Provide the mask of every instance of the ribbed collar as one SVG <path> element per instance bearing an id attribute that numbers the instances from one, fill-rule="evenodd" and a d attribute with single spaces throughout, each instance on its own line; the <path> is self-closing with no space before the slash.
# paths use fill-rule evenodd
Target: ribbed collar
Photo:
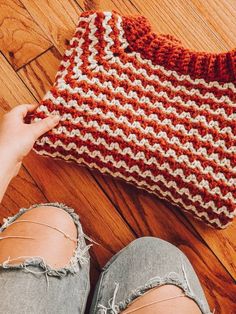
<path id="1" fill-rule="evenodd" d="M 170 35 L 157 34 L 153 32 L 147 19 L 142 16 L 122 16 L 122 23 L 125 33 L 125 37 L 129 44 L 129 48 L 133 51 L 139 52 L 143 58 L 151 60 L 155 64 L 164 66 L 166 69 L 173 70 L 180 74 L 188 75 L 194 78 L 201 78 L 207 81 L 230 82 L 236 82 L 236 49 L 226 52 L 219 53 L 203 52 L 194 51 L 184 47 L 179 40 Z"/>

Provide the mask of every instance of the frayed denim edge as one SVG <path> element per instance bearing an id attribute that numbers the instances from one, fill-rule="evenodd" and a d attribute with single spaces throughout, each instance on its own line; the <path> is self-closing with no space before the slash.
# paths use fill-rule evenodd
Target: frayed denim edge
<path id="1" fill-rule="evenodd" d="M 186 283 L 179 280 L 177 273 L 177 278 L 173 277 L 169 275 L 163 278 L 157 277 L 154 278 L 149 281 L 143 286 L 136 289 L 132 292 L 124 302 L 120 302 L 118 306 L 120 310 L 124 310 L 132 301 L 146 292 L 151 289 L 160 286 L 168 284 L 172 284 L 177 286 L 183 290 L 186 296 L 192 299 L 196 302 L 203 314 L 212 314 L 205 307 L 203 303 L 193 294 Z M 173 272 L 172 275 L 174 274 Z"/>
<path id="2" fill-rule="evenodd" d="M 157 277 L 152 278 L 144 285 L 133 290 L 124 301 L 120 301 L 119 303 L 115 304 L 115 300 L 116 294 L 118 290 L 117 283 L 114 294 L 112 298 L 109 302 L 109 306 L 108 308 L 98 303 L 99 314 L 118 314 L 123 311 L 137 298 L 141 296 L 146 292 L 151 289 L 162 286 L 167 284 L 171 284 L 176 286 L 182 289 L 187 297 L 191 298 L 199 307 L 202 313 L 203 314 L 214 314 L 208 310 L 201 300 L 198 299 L 192 292 L 186 283 L 180 280 L 178 274 L 173 272 L 169 274 L 163 278 Z M 113 302 L 114 306 L 110 306 Z"/>
<path id="3" fill-rule="evenodd" d="M 21 264 L 17 265 L 12 265 L 7 263 L 7 261 L 1 264 L 0 265 L 0 269 L 23 269 L 30 272 L 27 268 L 27 266 L 37 266 L 44 270 L 45 274 L 50 276 L 63 277 L 67 275 L 68 273 L 75 274 L 79 272 L 81 265 L 89 263 L 90 258 L 88 251 L 92 244 L 86 245 L 84 237 L 86 236 L 83 232 L 82 227 L 79 221 L 79 217 L 74 211 L 71 207 L 69 207 L 62 203 L 55 202 L 53 203 L 42 203 L 33 205 L 28 208 L 21 208 L 18 213 L 13 216 L 8 217 L 3 219 L 4 222 L 0 228 L 0 232 L 7 228 L 10 223 L 14 221 L 24 213 L 34 208 L 44 206 L 52 206 L 57 207 L 64 210 L 69 213 L 73 220 L 77 228 L 77 246 L 72 257 L 69 262 L 66 266 L 62 268 L 54 269 L 44 262 L 44 259 L 41 257 L 30 257 L 25 259 Z"/>

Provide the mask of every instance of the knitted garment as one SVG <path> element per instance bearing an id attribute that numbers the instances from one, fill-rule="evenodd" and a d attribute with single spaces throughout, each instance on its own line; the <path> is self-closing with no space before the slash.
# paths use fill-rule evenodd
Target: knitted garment
<path id="1" fill-rule="evenodd" d="M 236 50 L 221 54 L 192 51 L 183 47 L 180 41 L 168 35 L 160 35 L 153 33 L 147 20 L 143 17 L 125 17 L 113 12 L 90 12 L 81 13 L 76 31 L 61 63 L 54 85 L 46 95 L 32 119 L 36 121 L 46 117 L 50 113 L 57 113 L 62 117 L 58 126 L 43 136 L 36 142 L 34 149 L 41 154 L 71 160 L 127 181 L 165 199 L 210 224 L 219 228 L 224 228 L 231 222 L 236 213 L 236 128 L 235 124 L 236 110 Z"/>

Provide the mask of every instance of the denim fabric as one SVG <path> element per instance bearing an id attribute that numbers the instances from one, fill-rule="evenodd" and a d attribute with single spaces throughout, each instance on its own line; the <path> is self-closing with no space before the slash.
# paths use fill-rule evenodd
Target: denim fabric
<path id="1" fill-rule="evenodd" d="M 43 204 L 35 205 L 28 209 L 21 209 L 15 216 L 7 218 L 0 229 L 0 233 L 13 221 L 25 212 L 37 206 L 55 206 L 65 210 L 71 215 L 77 228 L 77 247 L 75 252 L 69 263 L 66 267 L 56 270 L 45 264 L 43 260 L 39 257 L 34 257 L 27 259 L 24 263 L 15 265 L 8 265 L 7 261 L 0 265 L 0 313 L 5 314 L 67 314 L 84 313 L 88 294 L 90 289 L 89 272 L 89 264 L 88 246 L 85 244 L 83 231 L 79 219 L 78 215 L 74 213 L 72 209 L 62 204 L 54 203 Z"/>
<path id="2" fill-rule="evenodd" d="M 53 269 L 39 257 L 28 258 L 21 264 L 10 265 L 7 260 L 0 265 L 0 313 L 7 314 L 84 314 L 90 286 L 89 279 L 89 257 L 88 250 L 90 246 L 85 244 L 84 235 L 78 216 L 71 208 L 59 203 L 37 204 L 28 209 L 22 208 L 15 216 L 7 218 L 0 229 L 0 233 L 12 222 L 25 212 L 37 206 L 55 206 L 68 212 L 71 216 L 77 228 L 77 247 L 68 265 L 60 269 Z M 156 238 L 146 237 L 134 241 L 114 256 L 104 268 L 96 287 L 92 304 L 89 314 L 114 314 L 121 313 L 134 300 L 152 288 L 166 284 L 173 284 L 181 288 L 187 296 L 194 300 L 204 314 L 210 314 L 209 307 L 198 279 L 188 259 L 179 249 L 167 242 Z"/>
<path id="3" fill-rule="evenodd" d="M 166 241 L 150 237 L 145 237 L 136 240 L 118 253 L 110 260 L 104 268 L 96 287 L 92 304 L 89 314 L 114 314 L 121 313 L 132 301 L 152 288 L 166 284 L 173 284 L 179 287 L 184 291 L 185 295 L 191 298 L 196 302 L 203 314 L 211 314 L 209 308 L 198 278 L 186 256 L 177 248 Z"/>

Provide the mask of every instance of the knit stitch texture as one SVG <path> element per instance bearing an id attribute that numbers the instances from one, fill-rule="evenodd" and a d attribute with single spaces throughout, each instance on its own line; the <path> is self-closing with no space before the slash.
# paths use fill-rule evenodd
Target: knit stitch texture
<path id="1" fill-rule="evenodd" d="M 136 185 L 165 199 L 217 228 L 225 228 L 232 220 L 236 213 L 236 87 L 236 50 L 219 54 L 202 52 L 195 52 L 183 47 L 180 41 L 169 35 L 161 35 L 153 33 L 147 20 L 143 17 L 125 17 L 113 12 L 94 12 L 90 11 L 81 14 L 76 32 L 61 62 L 54 85 L 44 98 L 32 119 L 36 121 L 44 118 L 50 113 L 57 113 L 62 117 L 58 126 L 43 136 L 36 142 L 34 149 L 41 154 L 71 160 L 127 181 Z"/>

